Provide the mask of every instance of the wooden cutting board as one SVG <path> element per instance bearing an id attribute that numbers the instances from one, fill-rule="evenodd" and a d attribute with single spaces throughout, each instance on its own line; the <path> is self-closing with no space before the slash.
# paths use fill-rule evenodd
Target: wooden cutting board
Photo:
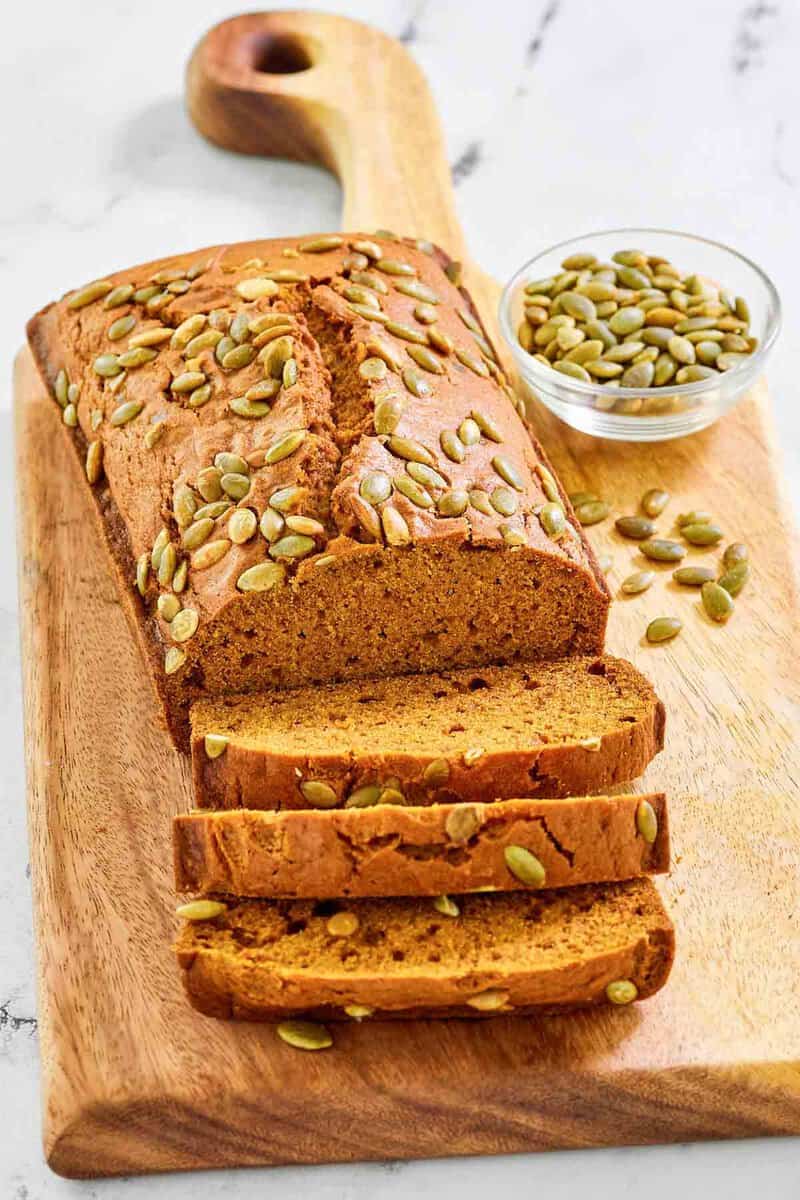
<path id="1" fill-rule="evenodd" d="M 669 511 L 708 506 L 752 551 L 754 574 L 727 628 L 707 621 L 693 592 L 677 590 L 666 570 L 648 593 L 615 604 L 608 645 L 652 676 L 669 713 L 667 747 L 644 781 L 670 793 L 676 866 L 663 891 L 677 926 L 679 956 L 668 988 L 643 1006 L 542 1020 L 343 1025 L 330 1052 L 308 1056 L 282 1045 L 270 1027 L 221 1023 L 202 1018 L 184 1003 L 170 949 L 174 928 L 169 818 L 190 803 L 188 767 L 162 733 L 142 663 L 133 646 L 78 466 L 26 350 L 16 371 L 20 583 L 31 853 L 37 934 L 45 1153 L 56 1172 L 84 1176 L 199 1167 L 452 1155 L 800 1132 L 800 755 L 798 751 L 797 546 L 780 492 L 766 391 L 762 388 L 714 428 L 681 441 L 643 446 L 589 440 L 538 411 L 542 437 L 569 489 L 590 487 L 630 512 L 647 486 L 665 484 L 675 496 Z M 205 134 L 234 149 L 317 160 L 337 171 L 345 191 L 343 227 L 369 230 L 380 226 L 436 240 L 457 256 L 464 255 L 437 118 L 423 78 L 402 47 L 374 30 L 331 16 L 295 13 L 243 17 L 215 29 L 197 50 L 189 72 L 190 110 Z M 590 531 L 595 544 L 613 555 L 612 590 L 638 560 L 635 547 L 604 526 Z M 642 643 L 650 617 L 678 612 L 686 622 L 681 638 L 659 648 Z M 498 288 L 468 263 L 467 280 L 491 324 Z"/>

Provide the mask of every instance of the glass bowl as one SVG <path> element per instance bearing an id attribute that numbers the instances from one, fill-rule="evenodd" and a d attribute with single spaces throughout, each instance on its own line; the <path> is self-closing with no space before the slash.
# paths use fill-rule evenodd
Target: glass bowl
<path id="1" fill-rule="evenodd" d="M 747 258 L 725 245 L 687 233 L 647 228 L 624 228 L 582 235 L 555 245 L 532 258 L 515 274 L 503 291 L 499 311 L 500 329 L 512 353 L 521 378 L 536 398 L 571 427 L 592 435 L 628 441 L 660 441 L 702 430 L 734 406 L 762 373 L 780 327 L 780 302 L 776 289 L 765 273 Z M 524 288 L 528 282 L 560 273 L 562 260 L 575 253 L 588 252 L 607 263 L 615 251 L 634 247 L 669 260 L 682 274 L 696 273 L 707 277 L 735 296 L 743 296 L 751 312 L 750 334 L 758 339 L 758 348 L 738 365 L 709 379 L 642 390 L 571 378 L 549 367 L 522 348 L 516 334 L 523 315 Z"/>

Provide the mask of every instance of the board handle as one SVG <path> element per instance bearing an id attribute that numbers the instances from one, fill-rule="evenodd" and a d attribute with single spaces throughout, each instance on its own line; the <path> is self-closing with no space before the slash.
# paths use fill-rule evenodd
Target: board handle
<path id="1" fill-rule="evenodd" d="M 289 11 L 248 14 L 226 20 L 209 31 L 196 47 L 187 71 L 187 100 L 190 117 L 203 135 L 217 145 L 243 153 L 294 159 L 323 165 L 339 178 L 344 192 L 343 228 L 370 231 L 380 227 L 438 242 L 454 257 L 463 257 L 463 238 L 455 213 L 452 185 L 438 115 L 423 73 L 398 41 L 365 24 L 332 14 Z"/>

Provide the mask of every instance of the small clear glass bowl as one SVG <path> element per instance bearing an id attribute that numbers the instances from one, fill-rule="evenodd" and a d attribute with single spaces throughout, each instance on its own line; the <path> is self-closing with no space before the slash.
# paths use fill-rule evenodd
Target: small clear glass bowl
<path id="1" fill-rule="evenodd" d="M 500 300 L 499 319 L 502 333 L 511 350 L 521 378 L 536 398 L 571 427 L 592 435 L 627 441 L 658 441 L 682 436 L 706 428 L 737 403 L 763 372 L 781 325 L 780 297 L 768 276 L 747 258 L 725 245 L 686 233 L 648 228 L 624 228 L 583 235 L 554 245 L 528 261 L 507 284 Z M 523 315 L 524 288 L 529 282 L 560 273 L 562 260 L 579 252 L 592 253 L 606 263 L 617 250 L 632 248 L 666 258 L 684 274 L 697 273 L 715 281 L 721 288 L 746 300 L 751 313 L 750 334 L 758 338 L 758 348 L 739 364 L 718 376 L 692 383 L 641 390 L 573 379 L 542 363 L 521 347 L 516 334 Z"/>

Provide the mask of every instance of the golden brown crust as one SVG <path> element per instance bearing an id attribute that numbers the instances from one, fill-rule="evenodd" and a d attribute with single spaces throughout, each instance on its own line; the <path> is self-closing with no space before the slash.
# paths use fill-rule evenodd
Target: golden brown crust
<path id="1" fill-rule="evenodd" d="M 517 890 L 526 885 L 510 871 L 504 855 L 507 848 L 517 846 L 529 851 L 539 861 L 545 877 L 536 885 L 553 889 L 588 883 L 617 881 L 667 871 L 670 862 L 666 804 L 663 793 L 640 796 L 598 796 L 551 800 L 510 800 L 487 803 L 410 807 L 382 804 L 366 809 L 270 812 L 245 810 L 179 815 L 173 822 L 175 879 L 177 891 L 271 898 L 316 898 L 458 894 L 484 890 Z M 657 821 L 657 838 L 649 844 L 637 828 L 637 812 L 644 801 L 652 807 Z"/>
<path id="2" fill-rule="evenodd" d="M 664 710 L 651 685 L 631 664 L 608 655 L 517 667 L 494 668 L 330 685 L 295 692 L 199 701 L 193 708 L 192 756 L 196 806 L 206 808 L 307 808 L 313 803 L 303 789 L 309 781 L 323 782 L 335 794 L 325 805 L 343 805 L 354 791 L 368 785 L 390 785 L 414 805 L 466 800 L 569 796 L 601 791 L 637 778 L 663 746 Z M 222 735 L 229 739 L 222 755 L 210 757 L 204 741 L 208 735 Z"/>
<path id="3" fill-rule="evenodd" d="M 474 1016 L 561 1010 L 607 1003 L 606 987 L 617 980 L 632 980 L 642 1000 L 665 984 L 674 958 L 674 930 L 651 880 L 580 887 L 563 891 L 463 897 L 459 918 L 442 917 L 427 899 L 348 900 L 346 910 L 358 916 L 358 929 L 349 937 L 334 936 L 327 927 L 336 906 L 330 903 L 252 901 L 235 903 L 217 921 L 186 924 L 175 947 L 187 994 L 194 1007 L 210 1016 L 255 1020 L 272 1020 L 302 1014 L 347 1019 L 346 1007 L 360 1005 L 372 1010 L 375 1018 L 438 1015 Z M 495 1007 L 476 1009 L 468 1002 L 488 992 Z"/>
<path id="4" fill-rule="evenodd" d="M 83 306 L 76 294 L 42 311 L 29 325 L 30 344 L 45 382 L 73 405 L 78 427 L 67 430 L 83 460 L 89 443 L 98 443 L 104 470 L 93 488 L 122 580 L 133 589 L 137 562 L 159 561 L 159 531 L 170 545 L 159 580 L 154 566 L 140 567 L 143 598 L 135 597 L 141 628 L 173 731 L 185 745 L 188 704 L 198 695 L 341 677 L 598 651 L 602 645 L 609 598 L 605 583 L 561 490 L 556 491 L 568 518 L 565 534 L 556 540 L 546 535 L 536 513 L 555 487 L 540 449 L 529 437 L 472 307 L 445 276 L 443 254 L 380 239 L 359 258 L 357 234 L 320 253 L 301 248 L 307 239 L 250 243 L 166 259 L 112 275 Z M 207 477 L 219 453 L 235 454 L 247 462 L 246 495 L 230 495 L 232 506 L 300 525 L 237 541 L 228 536 L 232 509 L 209 518 L 214 526 L 200 544 L 185 546 L 185 511 L 202 507 L 220 483 Z M 389 394 L 404 404 L 393 434 L 422 445 L 422 462 L 437 475 L 417 471 L 406 447 L 374 429 L 375 408 Z M 223 366 L 213 345 L 185 346 L 172 330 L 196 316 L 200 337 L 231 339 L 249 363 Z M 292 366 L 272 398 L 258 399 L 258 389 L 275 364 L 260 359 L 279 341 L 262 341 L 281 327 Z M 184 561 L 188 572 L 178 600 L 198 629 L 183 642 L 156 607 L 160 595 L 171 610 Z M 243 594 L 236 587 L 245 569 L 276 559 L 272 591 Z M 386 473 L 394 489 L 390 499 L 371 504 L 359 493 L 367 473 Z M 252 420 L 229 408 L 254 388 L 263 414 Z M 465 489 L 483 497 L 459 516 L 443 497 Z M 270 463 L 278 439 L 295 430 L 303 437 L 290 453 Z M 445 455 L 439 436 L 460 431 L 462 463 Z M 486 502 L 500 487 L 516 511 L 505 516 Z M 150 361 L 121 370 L 118 357 L 143 348 Z M 276 547 L 288 533 L 300 538 L 301 561 Z M 467 612 L 467 582 L 475 576 L 477 612 Z M 368 304 L 352 305 L 366 270 Z M 135 344 L 164 328 L 165 342 L 143 347 Z M 421 343 L 435 371 L 413 360 Z M 274 496 L 293 489 L 283 508 L 273 508 Z M 170 648 L 175 672 L 164 675 L 163 659 Z M 460 599 L 441 605 L 450 582 Z M 472 413 L 492 423 L 476 434 Z M 420 311 L 429 289 L 439 303 Z M 192 391 L 172 386 L 187 375 Z M 150 445 L 155 426 L 166 432 Z M 371 606 L 357 613 L 359 595 Z M 260 330 L 263 320 L 285 323 Z M 385 621 L 377 626 L 383 596 Z"/>

